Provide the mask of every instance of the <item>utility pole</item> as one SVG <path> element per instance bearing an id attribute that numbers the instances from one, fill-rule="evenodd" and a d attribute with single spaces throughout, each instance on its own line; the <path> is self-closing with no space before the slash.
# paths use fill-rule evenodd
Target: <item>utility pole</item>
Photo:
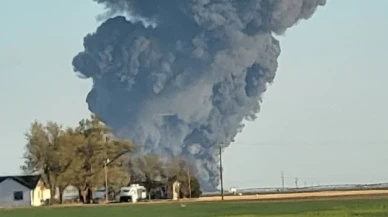
<path id="1" fill-rule="evenodd" d="M 221 184 L 220 182 L 221 186 L 221 200 L 224 200 L 224 196 L 223 181 L 223 174 L 222 159 L 222 149 L 221 144 L 219 148 L 220 162 L 220 180 Z"/>
<path id="2" fill-rule="evenodd" d="M 284 172 L 282 171 L 281 171 L 281 177 L 282 187 L 282 191 L 284 191 L 284 178 L 285 180 L 284 176 Z"/>
<path id="3" fill-rule="evenodd" d="M 192 191 L 191 186 L 191 181 L 190 168 L 188 164 L 187 166 L 187 177 L 188 175 L 187 179 L 188 177 L 188 181 L 189 195 L 190 200 L 191 198 Z"/>
<path id="4" fill-rule="evenodd" d="M 108 175 L 107 164 L 109 163 L 109 159 L 106 159 L 104 163 L 106 164 L 104 166 L 105 170 L 105 198 L 107 203 L 109 200 L 108 193 L 109 195 L 108 188 Z"/>
<path id="5" fill-rule="evenodd" d="M 297 189 L 298 187 L 298 178 L 296 176 L 295 181 L 295 185 Z"/>

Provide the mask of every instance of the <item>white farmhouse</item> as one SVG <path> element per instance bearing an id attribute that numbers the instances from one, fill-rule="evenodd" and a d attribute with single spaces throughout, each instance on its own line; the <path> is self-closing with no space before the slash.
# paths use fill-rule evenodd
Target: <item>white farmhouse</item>
<path id="1" fill-rule="evenodd" d="M 40 175 L 30 175 L 26 176 L 0 176 L 0 207 L 18 207 L 39 206 L 43 205 L 46 200 L 50 199 L 50 189 L 46 188 L 44 183 Z"/>

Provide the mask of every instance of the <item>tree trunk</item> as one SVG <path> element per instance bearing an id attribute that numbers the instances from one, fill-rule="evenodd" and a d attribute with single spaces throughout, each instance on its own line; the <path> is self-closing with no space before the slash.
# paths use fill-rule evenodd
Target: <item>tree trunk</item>
<path id="1" fill-rule="evenodd" d="M 82 196 L 82 200 L 85 205 L 88 201 L 87 200 L 87 196 L 88 188 L 86 188 L 86 189 L 81 191 Z"/>
<path id="2" fill-rule="evenodd" d="M 192 194 L 191 185 L 191 177 L 189 167 L 187 170 L 187 174 L 188 178 L 187 176 L 188 180 L 188 191 L 189 197 L 191 200 L 191 192 Z"/>
<path id="3" fill-rule="evenodd" d="M 51 174 L 49 169 L 47 166 L 44 171 L 44 175 L 45 173 L 47 183 L 45 183 L 49 186 L 50 192 L 50 199 L 49 203 L 51 206 L 54 202 L 55 195 L 56 191 L 55 186 L 52 182 L 51 178 Z"/>
<path id="4" fill-rule="evenodd" d="M 52 205 L 55 203 L 56 187 L 57 186 L 53 185 L 49 184 L 50 192 L 50 199 L 49 204 Z"/>
<path id="5" fill-rule="evenodd" d="M 88 190 L 88 192 L 87 192 L 89 195 L 90 203 L 93 204 L 94 203 L 94 199 L 93 201 L 94 198 L 93 195 L 94 191 L 93 193 L 93 188 L 89 187 Z"/>
<path id="6" fill-rule="evenodd" d="M 63 204 L 63 196 L 65 188 L 61 187 L 59 187 L 59 204 Z"/>
<path id="7" fill-rule="evenodd" d="M 148 200 L 151 201 L 151 197 L 152 183 L 149 182 L 149 180 L 148 178 L 145 184 L 144 182 L 144 186 L 146 189 Z"/>
<path id="8" fill-rule="evenodd" d="M 80 202 L 85 203 L 85 199 L 83 193 L 83 191 L 79 188 L 78 187 L 79 198 Z"/>

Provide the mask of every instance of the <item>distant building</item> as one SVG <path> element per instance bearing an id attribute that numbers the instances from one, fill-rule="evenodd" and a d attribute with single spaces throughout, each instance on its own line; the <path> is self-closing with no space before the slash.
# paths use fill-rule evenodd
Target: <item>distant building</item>
<path id="1" fill-rule="evenodd" d="M 72 185 L 68 185 L 64 190 L 63 195 L 63 201 L 71 201 L 78 200 L 79 198 L 79 193 L 78 188 Z M 60 196 L 59 189 L 60 188 L 57 188 L 55 197 L 58 201 L 59 199 L 59 194 Z"/>
<path id="2" fill-rule="evenodd" d="M 179 182 L 175 180 L 175 181 L 170 182 L 166 189 L 167 191 L 167 197 L 168 199 L 177 200 L 180 198 L 180 182 Z"/>
<path id="3" fill-rule="evenodd" d="M 18 207 L 39 206 L 44 205 L 45 201 L 50 199 L 50 191 L 45 185 L 40 175 L 31 175 L 27 176 L 0 176 L 0 207 Z"/>
<path id="4" fill-rule="evenodd" d="M 231 189 L 230 187 L 230 192 L 235 195 L 237 195 L 237 188 L 236 187 L 232 187 Z"/>
<path id="5" fill-rule="evenodd" d="M 166 187 L 167 198 L 170 199 L 174 200 L 178 200 L 181 196 L 181 189 L 180 187 L 181 183 L 177 180 L 177 176 L 175 176 L 168 178 L 168 179 Z"/>

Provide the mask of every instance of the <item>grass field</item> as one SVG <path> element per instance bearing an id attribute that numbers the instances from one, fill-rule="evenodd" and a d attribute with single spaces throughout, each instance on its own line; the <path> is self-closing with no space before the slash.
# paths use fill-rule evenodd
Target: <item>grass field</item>
<path id="1" fill-rule="evenodd" d="M 263 217 L 267 216 L 272 217 L 346 217 L 388 217 L 388 199 L 336 199 L 334 200 L 324 200 L 291 202 L 267 202 L 241 201 L 209 202 L 187 203 L 184 208 L 178 203 L 155 204 L 117 205 L 88 206 L 70 207 L 52 207 L 34 208 L 18 209 L 0 210 L 0 217 L 83 217 L 87 216 L 94 217 L 122 217 L 126 216 L 139 217 L 237 217 Z"/>

